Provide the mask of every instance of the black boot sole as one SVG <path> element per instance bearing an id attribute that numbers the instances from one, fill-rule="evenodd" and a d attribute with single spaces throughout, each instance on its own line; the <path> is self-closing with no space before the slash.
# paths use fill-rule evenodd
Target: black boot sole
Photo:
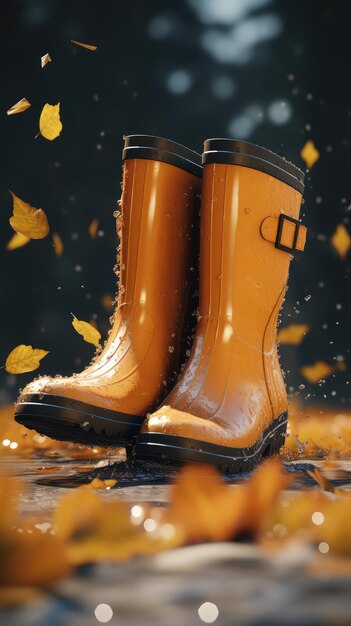
<path id="1" fill-rule="evenodd" d="M 287 410 L 273 420 L 265 430 L 261 438 L 252 446 L 245 448 L 234 448 L 183 437 L 158 433 L 143 433 L 138 436 L 136 448 L 136 461 L 146 461 L 161 462 L 176 465 L 187 463 L 198 463 L 214 465 L 224 472 L 238 473 L 250 471 L 256 467 L 262 459 L 276 455 L 284 444 L 287 426 Z"/>
<path id="2" fill-rule="evenodd" d="M 68 398 L 47 394 L 29 394 L 22 397 L 15 407 L 14 417 L 17 422 L 46 436 L 59 441 L 66 441 L 91 446 L 109 447 L 114 446 L 128 447 L 134 444 L 142 423 L 146 417 L 131 415 L 106 409 Z"/>

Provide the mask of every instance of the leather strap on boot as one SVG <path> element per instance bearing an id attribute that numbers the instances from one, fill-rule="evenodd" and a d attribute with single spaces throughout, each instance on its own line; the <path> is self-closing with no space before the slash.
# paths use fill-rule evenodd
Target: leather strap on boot
<path id="1" fill-rule="evenodd" d="M 297 220 L 284 214 L 280 214 L 279 217 L 266 217 L 261 224 L 261 236 L 267 241 L 274 243 L 275 247 L 278 249 L 291 253 L 298 251 L 300 252 L 304 251 L 307 233 L 307 228 Z"/>

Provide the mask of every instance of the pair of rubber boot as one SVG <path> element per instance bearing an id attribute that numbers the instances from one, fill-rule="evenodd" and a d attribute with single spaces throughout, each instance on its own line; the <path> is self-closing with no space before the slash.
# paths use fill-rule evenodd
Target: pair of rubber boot
<path id="1" fill-rule="evenodd" d="M 96 445 L 133 447 L 137 459 L 176 463 L 189 462 L 210 463 L 229 471 L 249 470 L 263 457 L 277 453 L 284 442 L 287 420 L 287 397 L 277 352 L 276 331 L 278 316 L 286 291 L 291 254 L 304 249 L 307 229 L 298 221 L 305 177 L 297 167 L 270 151 L 246 142 L 224 139 L 205 140 L 203 156 L 175 142 L 147 135 L 126 136 L 123 154 L 123 188 L 117 227 L 120 244 L 118 301 L 111 330 L 104 348 L 84 371 L 71 377 L 40 377 L 25 388 L 16 405 L 15 418 L 18 422 L 56 439 Z M 196 325 L 195 337 L 189 356 L 188 337 Z M 194 314 L 194 296 L 199 289 L 199 309 Z"/>

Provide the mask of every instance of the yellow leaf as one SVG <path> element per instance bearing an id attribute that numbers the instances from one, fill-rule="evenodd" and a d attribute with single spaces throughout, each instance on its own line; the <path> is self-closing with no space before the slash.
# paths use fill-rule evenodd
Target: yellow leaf
<path id="1" fill-rule="evenodd" d="M 320 153 L 316 148 L 314 143 L 312 140 L 308 140 L 305 144 L 300 153 L 301 157 L 305 162 L 308 169 L 312 169 L 313 165 L 318 161 L 320 157 Z"/>
<path id="2" fill-rule="evenodd" d="M 8 242 L 6 245 L 6 249 L 10 251 L 20 248 L 26 245 L 30 240 L 30 238 L 26 236 L 19 233 L 15 232 L 12 237 Z"/>
<path id="3" fill-rule="evenodd" d="M 92 239 L 94 239 L 96 236 L 99 225 L 99 220 L 95 219 L 93 219 L 90 224 L 88 230 L 89 234 Z"/>
<path id="4" fill-rule="evenodd" d="M 61 237 L 57 234 L 59 233 L 53 233 L 53 235 L 52 237 L 55 249 L 55 252 L 56 256 L 60 257 L 62 255 L 64 248 L 64 246 Z"/>
<path id="5" fill-rule="evenodd" d="M 310 327 L 306 324 L 292 324 L 288 326 L 279 330 L 277 337 L 280 344 L 291 345 L 299 345 L 302 341 L 304 337 L 307 333 Z"/>
<path id="6" fill-rule="evenodd" d="M 25 98 L 22 98 L 22 99 L 7 110 L 7 115 L 11 115 L 21 113 L 31 106 L 30 102 Z"/>
<path id="7" fill-rule="evenodd" d="M 344 259 L 347 255 L 351 246 L 351 236 L 346 228 L 343 224 L 339 224 L 336 229 L 336 230 L 331 239 L 332 244 L 339 254 L 340 258 Z"/>
<path id="8" fill-rule="evenodd" d="M 43 68 L 50 62 L 52 62 L 52 60 L 49 53 L 47 53 L 41 57 L 41 67 Z"/>
<path id="9" fill-rule="evenodd" d="M 78 46 L 82 47 L 91 51 L 95 51 L 97 48 L 97 46 L 83 43 L 79 41 L 75 40 L 71 40 L 71 42 Z"/>
<path id="10" fill-rule="evenodd" d="M 319 382 L 320 380 L 325 378 L 334 372 L 335 368 L 322 361 L 316 361 L 313 365 L 305 366 L 300 369 L 300 372 L 304 378 L 313 384 Z"/>
<path id="11" fill-rule="evenodd" d="M 93 327 L 92 325 L 87 322 L 79 320 L 72 314 L 73 318 L 72 324 L 75 330 L 82 336 L 85 341 L 94 345 L 97 347 L 99 346 L 99 342 L 101 338 L 101 335 L 98 330 Z"/>
<path id="12" fill-rule="evenodd" d="M 61 132 L 63 127 L 60 118 L 60 103 L 55 105 L 51 105 L 47 103 L 43 108 L 40 116 L 39 123 L 40 134 L 44 137 L 49 140 L 53 140 L 59 136 Z"/>
<path id="13" fill-rule="evenodd" d="M 110 488 L 115 486 L 118 480 L 110 479 L 103 480 L 97 477 L 98 478 L 94 478 L 90 484 L 90 486 L 96 489 L 110 489 Z"/>
<path id="14" fill-rule="evenodd" d="M 12 350 L 8 356 L 5 365 L 6 371 L 11 374 L 17 374 L 34 371 L 40 366 L 40 360 L 44 358 L 49 352 L 41 349 L 33 349 L 32 346 L 21 344 Z"/>
<path id="15" fill-rule="evenodd" d="M 13 229 L 18 233 L 32 239 L 41 239 L 47 236 L 49 232 L 49 226 L 47 218 L 43 209 L 36 209 L 16 196 L 11 190 L 10 192 L 13 199 L 13 214 L 9 221 Z"/>

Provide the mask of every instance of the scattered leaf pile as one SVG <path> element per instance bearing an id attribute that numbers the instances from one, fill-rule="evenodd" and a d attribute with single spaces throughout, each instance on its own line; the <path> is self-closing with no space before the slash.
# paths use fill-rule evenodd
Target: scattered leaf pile
<path id="1" fill-rule="evenodd" d="M 289 480 L 282 470 L 278 460 L 273 459 L 261 466 L 248 481 L 236 488 L 226 485 L 215 469 L 204 467 L 184 467 L 171 490 L 170 504 L 163 508 L 151 506 L 147 504 L 131 506 L 116 499 L 101 499 L 94 488 L 94 484 L 84 486 L 63 497 L 50 520 L 39 516 L 21 517 L 17 512 L 17 482 L 5 476 L 0 477 L 0 506 L 2 513 L 0 525 L 0 586 L 46 586 L 68 574 L 79 565 L 107 560 L 120 562 L 137 555 L 147 555 L 178 546 L 203 541 L 230 540 L 244 533 L 257 538 L 263 520 L 274 504 L 281 489 L 287 485 Z"/>
<path id="2" fill-rule="evenodd" d="M 311 473 L 316 485 L 301 492 L 287 491 L 291 478 L 284 472 L 278 459 L 271 459 L 261 465 L 248 480 L 234 486 L 226 484 L 215 468 L 203 466 L 185 466 L 171 487 L 169 504 L 162 507 L 145 504 L 129 504 L 116 498 L 116 492 L 108 498 L 100 498 L 97 488 L 107 488 L 111 485 L 93 483 L 80 487 L 62 498 L 52 516 L 45 513 L 23 516 L 18 513 L 18 482 L 6 476 L 0 476 L 0 507 L 2 512 L 0 525 L 0 601 L 8 601 L 7 590 L 12 594 L 17 590 L 48 587 L 58 580 L 74 572 L 78 566 L 106 561 L 122 562 L 133 557 L 151 555 L 181 546 L 207 541 L 211 542 L 237 540 L 254 541 L 260 544 L 263 550 L 280 548 L 282 542 L 297 541 L 314 545 L 322 556 L 331 553 L 345 557 L 351 556 L 351 492 L 335 487 L 316 470 Z"/>

